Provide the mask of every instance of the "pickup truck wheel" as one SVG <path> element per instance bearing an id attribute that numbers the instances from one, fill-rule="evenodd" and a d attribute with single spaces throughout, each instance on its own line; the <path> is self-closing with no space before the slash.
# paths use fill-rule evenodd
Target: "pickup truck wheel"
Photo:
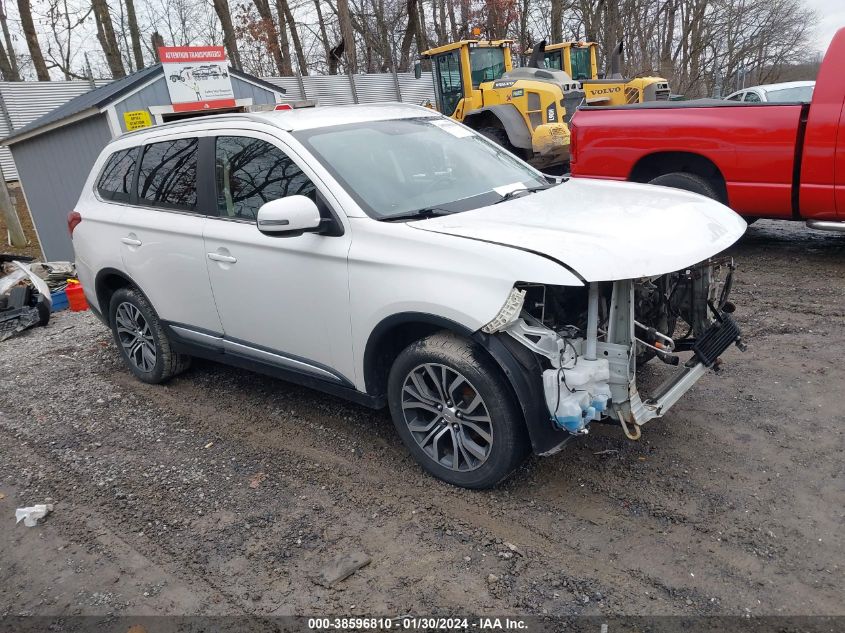
<path id="1" fill-rule="evenodd" d="M 685 172 L 674 172 L 659 176 L 651 180 L 648 184 L 658 185 L 680 189 L 688 191 L 702 195 L 718 201 L 721 198 L 715 188 L 704 178 L 698 175 Z"/>
<path id="2" fill-rule="evenodd" d="M 153 307 L 142 293 L 133 287 L 117 289 L 111 299 L 109 309 L 109 321 L 112 326 L 113 337 L 125 363 L 132 373 L 141 381 L 152 384 L 162 383 L 182 372 L 190 365 L 190 356 L 176 352 L 172 349 L 163 327 Z"/>
<path id="3" fill-rule="evenodd" d="M 448 332 L 440 332 L 413 343 L 400 353 L 390 371 L 388 383 L 388 399 L 394 424 L 403 442 L 420 465 L 435 477 L 453 485 L 476 489 L 490 488 L 501 482 L 525 459 L 528 447 L 524 422 L 509 384 L 495 365 L 475 343 Z"/>

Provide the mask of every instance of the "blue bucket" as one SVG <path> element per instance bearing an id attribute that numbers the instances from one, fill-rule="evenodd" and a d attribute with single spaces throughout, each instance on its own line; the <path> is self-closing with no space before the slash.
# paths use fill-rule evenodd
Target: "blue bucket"
<path id="1" fill-rule="evenodd" d="M 53 292 L 52 291 L 51 296 L 52 305 L 51 310 L 53 312 L 64 310 L 68 308 L 69 304 L 67 296 L 65 290 Z"/>

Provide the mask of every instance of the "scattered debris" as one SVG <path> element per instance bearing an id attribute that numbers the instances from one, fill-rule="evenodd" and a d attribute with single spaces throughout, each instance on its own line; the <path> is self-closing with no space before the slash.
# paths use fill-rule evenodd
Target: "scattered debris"
<path id="1" fill-rule="evenodd" d="M 593 453 L 593 455 L 597 456 L 606 455 L 614 455 L 619 453 L 619 449 L 608 449 L 599 451 Z"/>
<path id="2" fill-rule="evenodd" d="M 487 578 L 487 583 L 492 585 L 498 582 L 500 578 L 497 575 L 490 573 Z"/>
<path id="3" fill-rule="evenodd" d="M 212 442 L 208 442 L 204 447 L 204 449 L 208 449 L 212 447 L 214 443 Z"/>
<path id="4" fill-rule="evenodd" d="M 53 504 L 36 504 L 34 506 L 16 509 L 15 515 L 16 519 L 16 524 L 23 520 L 26 527 L 33 527 L 39 524 L 47 515 L 53 511 Z"/>
<path id="5" fill-rule="evenodd" d="M 52 300 L 49 286 L 33 269 L 33 265 L 17 260 L 9 261 L 5 255 L 0 261 L 0 271 L 4 276 L 0 277 L 0 342 L 36 325 L 45 325 L 49 322 Z"/>
<path id="6" fill-rule="evenodd" d="M 334 559 L 334 561 L 322 569 L 316 579 L 316 583 L 330 589 L 350 576 L 358 570 L 366 566 L 371 562 L 371 558 L 363 552 L 356 552 L 349 554 L 344 554 Z"/>

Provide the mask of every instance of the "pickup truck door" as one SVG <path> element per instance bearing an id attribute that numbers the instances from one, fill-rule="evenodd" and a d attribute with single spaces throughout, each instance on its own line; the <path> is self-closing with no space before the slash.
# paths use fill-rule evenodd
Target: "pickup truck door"
<path id="1" fill-rule="evenodd" d="M 837 211 L 837 215 L 840 220 L 845 220 L 845 102 L 841 109 L 837 138 L 834 170 L 835 184 L 835 202 Z"/>
<path id="2" fill-rule="evenodd" d="M 215 185 L 218 215 L 207 219 L 204 235 L 208 274 L 224 334 L 222 343 L 225 352 L 247 357 L 259 362 L 349 386 L 355 378 L 352 353 L 347 258 L 352 234 L 347 227 L 341 236 L 310 233 L 288 236 L 272 236 L 261 233 L 256 226 L 256 212 L 264 202 L 290 195 L 307 195 L 320 205 L 335 200 L 307 164 L 278 138 L 256 130 L 215 130 Z M 331 210 L 340 210 L 339 205 L 331 204 Z"/>

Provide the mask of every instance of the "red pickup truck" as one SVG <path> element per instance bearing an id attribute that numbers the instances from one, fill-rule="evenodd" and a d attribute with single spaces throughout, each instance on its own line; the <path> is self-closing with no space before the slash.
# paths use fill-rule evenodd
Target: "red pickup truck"
<path id="1" fill-rule="evenodd" d="M 812 228 L 845 231 L 845 29 L 837 31 L 820 67 L 812 100 L 809 104 L 746 103 L 712 100 L 680 102 L 654 102 L 622 107 L 585 107 L 578 110 L 571 122 L 571 171 L 573 176 L 642 182 L 690 190 L 722 201 L 747 219 L 766 218 L 806 221 Z"/>

